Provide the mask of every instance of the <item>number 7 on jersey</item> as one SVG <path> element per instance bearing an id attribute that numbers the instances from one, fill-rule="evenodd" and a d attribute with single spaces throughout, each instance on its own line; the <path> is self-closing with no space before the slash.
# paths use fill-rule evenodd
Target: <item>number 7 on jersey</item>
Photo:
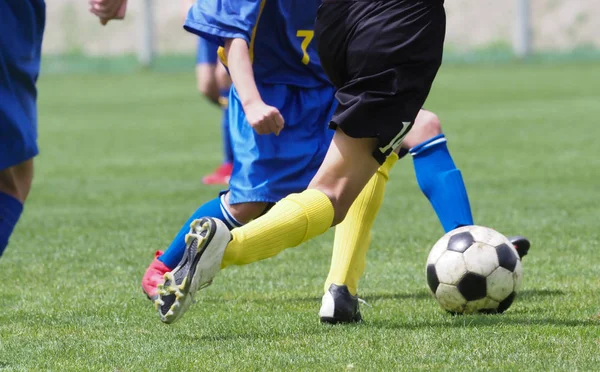
<path id="1" fill-rule="evenodd" d="M 310 30 L 298 30 L 296 36 L 302 38 L 301 47 L 302 53 L 303 51 L 302 63 L 306 65 L 310 62 L 310 57 L 307 52 L 307 49 L 314 36 L 314 31 Z"/>

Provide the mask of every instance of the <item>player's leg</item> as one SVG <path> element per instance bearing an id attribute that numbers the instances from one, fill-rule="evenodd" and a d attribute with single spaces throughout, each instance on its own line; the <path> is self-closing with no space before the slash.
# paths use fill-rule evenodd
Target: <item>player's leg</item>
<path id="1" fill-rule="evenodd" d="M 322 300 L 322 304 L 319 314 L 322 322 L 332 323 L 361 321 L 361 317 L 359 312 L 357 295 L 358 281 L 364 272 L 367 252 L 371 241 L 371 229 L 384 197 L 385 188 L 389 175 L 390 170 L 398 159 L 397 153 L 392 153 L 369 181 L 352 205 L 344 220 L 336 226 L 330 270 L 324 286 L 325 293 Z"/>
<path id="2" fill-rule="evenodd" d="M 32 158 L 0 171 L 0 192 L 9 196 L 23 203 L 24 203 L 28 196 L 32 185 L 34 167 L 33 164 L 33 158 Z"/>
<path id="3" fill-rule="evenodd" d="M 342 224 L 337 226 L 331 269 L 326 283 L 320 315 L 322 321 L 331 323 L 356 321 L 360 319 L 356 294 L 358 280 L 362 274 L 369 243 L 370 229 L 381 203 L 381 198 L 377 197 L 378 192 L 382 197 L 385 187 L 384 178 L 381 174 L 378 190 L 360 195 Z M 430 86 L 423 85 L 418 79 L 412 81 L 410 76 L 420 76 L 435 75 L 441 59 L 441 48 L 439 35 L 443 36 L 443 30 L 435 28 L 443 26 L 443 10 L 432 3 L 432 9 L 421 9 L 425 15 L 430 11 L 437 20 L 432 26 L 423 28 L 425 37 L 429 34 L 434 41 L 431 45 L 431 54 L 420 45 L 416 45 L 414 50 L 409 44 L 396 44 L 407 45 L 407 52 L 401 47 L 393 47 L 394 43 L 387 43 L 382 49 L 390 52 L 386 59 L 398 57 L 401 61 L 408 53 L 413 58 L 422 58 L 424 71 L 411 71 L 411 67 L 405 65 L 401 68 L 388 70 L 372 75 L 375 81 L 379 79 L 379 88 L 382 94 L 379 101 L 385 101 L 385 92 L 394 92 L 397 86 L 412 87 L 411 91 L 400 91 L 396 94 L 403 97 L 394 108 L 397 112 L 396 119 L 406 120 L 402 115 L 402 111 L 406 111 L 406 107 L 416 108 L 412 105 L 422 97 L 417 92 L 427 93 Z M 361 107 L 355 103 L 363 101 L 366 95 L 352 96 L 352 89 L 365 83 L 364 79 L 360 79 L 348 92 L 342 88 L 338 94 L 341 102 L 347 102 L 350 114 L 356 111 L 355 107 Z M 401 3 L 389 3 L 381 7 L 391 7 L 384 13 L 392 17 L 397 13 L 405 14 L 407 20 L 414 16 L 395 6 L 403 7 Z M 390 127 L 394 117 L 392 114 L 385 116 L 385 111 L 377 106 L 378 102 L 374 100 L 371 104 L 372 111 L 384 116 L 382 121 Z M 364 38 L 361 44 L 369 51 L 376 50 L 377 40 Z M 371 10 L 369 5 L 363 6 L 354 6 L 358 13 L 364 16 Z M 335 18 L 343 4 L 335 4 L 329 3 L 328 7 L 333 10 L 331 14 Z M 360 73 L 371 70 L 371 65 L 362 66 L 358 60 L 357 65 L 362 67 Z M 387 21 L 371 24 L 374 28 L 391 23 Z M 419 123 L 416 119 L 409 136 Z M 328 36 L 332 34 L 331 30 L 324 30 Z M 385 36 L 384 31 L 374 33 Z M 335 70 L 335 64 L 328 69 Z M 412 20 L 416 25 L 420 20 Z M 379 132 L 383 132 L 388 128 L 382 128 Z M 335 83 L 336 76 L 333 72 L 333 79 Z M 398 75 L 404 80 L 399 82 Z M 378 61 L 372 61 L 377 67 Z M 376 184 L 370 184 L 366 189 Z M 361 231 L 360 236 L 355 232 Z M 408 34 L 415 30 L 408 30 Z"/>
<path id="4" fill-rule="evenodd" d="M 185 248 L 185 244 L 183 240 L 189 228 L 189 223 L 194 219 L 190 219 L 176 236 L 168 249 L 166 255 L 161 251 L 156 251 L 154 259 L 146 270 L 142 279 L 142 288 L 145 294 L 153 301 L 157 298 L 156 290 L 157 284 L 163 280 L 163 275 L 174 268 L 181 258 L 182 252 Z M 216 74 L 217 68 L 217 45 L 199 37 L 197 43 L 196 68 L 195 67 L 197 91 L 214 104 L 219 104 L 220 92 Z M 215 213 L 219 212 L 219 203 L 220 197 L 208 202 L 199 208 L 196 212 L 206 213 L 210 216 L 220 217 Z M 205 183 L 206 175 L 203 179 L 203 183 Z"/>
<path id="5" fill-rule="evenodd" d="M 36 104 L 37 94 L 36 83 L 40 68 L 41 46 L 45 22 L 45 3 L 41 0 L 30 0 L 9 5 L 5 2 L 0 2 L 0 12 L 3 16 L 0 26 L 0 95 L 0 256 L 4 252 L 11 234 L 22 212 L 24 203 L 30 191 L 33 175 L 33 157 L 38 154 L 37 139 L 37 109 Z"/>
<path id="6" fill-rule="evenodd" d="M 170 288 L 177 301 L 171 308 L 170 319 L 175 320 L 186 311 L 195 292 L 212 281 L 219 269 L 233 264 L 240 265 L 271 257 L 287 248 L 293 247 L 326 231 L 330 225 L 341 222 L 356 198 L 385 159 L 399 144 L 410 128 L 425 100 L 440 64 L 445 26 L 445 18 L 442 1 L 433 4 L 417 2 L 408 6 L 404 3 L 332 2 L 319 10 L 328 14 L 318 31 L 321 18 L 317 18 L 316 32 L 321 62 L 330 76 L 340 58 L 352 57 L 341 66 L 351 70 L 350 79 L 343 81 L 337 95 L 340 106 L 331 121 L 337 129 L 324 161 L 305 192 L 290 195 L 279 202 L 264 215 L 239 228 L 233 229 L 229 235 L 220 221 L 208 218 L 197 221 L 189 236 L 190 243 L 186 249 L 189 265 L 180 271 L 185 274 Z M 337 45 L 351 34 L 347 53 L 339 53 Z M 340 7 L 352 14 L 351 20 L 340 13 Z M 363 53 L 367 44 L 373 53 Z M 338 26 L 338 30 L 333 32 L 330 26 Z M 328 59 L 329 70 L 323 61 Z M 390 21 L 396 26 L 389 28 Z M 391 44 L 393 49 L 385 50 Z"/>
<path id="7" fill-rule="evenodd" d="M 467 192 L 461 172 L 456 166 L 448 149 L 446 138 L 442 132 L 440 122 L 437 116 L 433 113 L 422 109 L 418 115 L 413 129 L 404 139 L 402 147 L 408 149 L 413 158 L 415 173 L 418 183 L 424 195 L 428 198 L 440 221 L 445 233 L 461 226 L 474 224 Z"/>
<path id="8" fill-rule="evenodd" d="M 9 243 L 9 239 L 15 226 L 18 221 L 23 210 L 23 206 L 31 187 L 33 176 L 33 158 L 0 171 L 0 257 Z"/>
<path id="9" fill-rule="evenodd" d="M 244 120 L 239 126 L 237 121 L 232 121 L 231 129 L 233 142 L 235 165 L 230 184 L 229 204 L 231 209 L 237 211 L 240 201 L 260 200 L 271 201 L 280 200 L 290 193 L 305 190 L 321 164 L 327 151 L 333 132 L 324 125 L 331 116 L 335 107 L 334 89 L 330 87 L 307 89 L 290 89 L 286 85 L 261 87 L 260 91 L 266 102 L 278 108 L 287 119 L 286 128 L 278 137 L 257 135 Z M 172 317 L 167 315 L 174 300 L 172 294 L 167 293 L 161 297 L 159 312 L 164 321 L 170 322 Z M 244 114 L 234 89 L 231 94 L 231 113 L 238 112 Z M 202 235 L 202 223 L 192 228 L 192 235 Z M 172 273 L 177 284 L 176 274 L 182 270 L 175 269 Z M 326 229 L 332 223 L 330 218 L 326 223 Z M 193 247 L 193 238 L 187 245 Z M 281 222 L 286 219 L 277 217 Z M 268 237 L 269 241 L 275 237 Z"/>
<path id="10" fill-rule="evenodd" d="M 363 273 L 370 241 L 370 231 L 382 201 L 388 172 L 397 158 L 397 154 L 393 154 L 372 178 L 355 202 L 343 222 L 336 227 L 331 266 L 325 285 L 325 292 L 319 314 L 322 321 L 330 323 L 351 322 L 360 320 L 357 295 L 358 282 Z M 429 111 L 421 110 L 418 114 L 412 129 L 402 142 L 402 147 L 408 150 L 416 146 L 424 147 L 429 146 L 436 148 L 443 144 L 443 149 L 435 149 L 442 154 L 431 156 L 419 163 L 415 158 L 415 168 L 418 179 L 425 179 L 433 183 L 438 175 L 442 178 L 451 167 L 448 163 L 453 163 L 447 150 L 438 117 Z M 443 214 L 439 213 L 441 222 L 450 220 L 453 224 L 450 230 L 459 226 L 472 224 L 472 219 L 461 218 L 465 213 L 465 207 L 470 217 L 470 209 L 464 188 L 448 187 L 442 184 L 437 196 L 437 201 L 431 205 L 439 206 L 440 193 L 450 201 L 454 201 L 454 196 L 458 193 L 467 204 L 461 208 L 442 209 Z M 437 168 L 431 162 L 440 161 Z M 457 225 L 455 220 L 462 221 Z M 437 185 L 429 185 L 431 189 Z M 458 200 L 454 204 L 460 204 Z"/>
<path id="11" fill-rule="evenodd" d="M 289 119 L 286 126 L 286 131 L 277 137 L 257 135 L 247 123 L 241 104 L 234 89 L 229 112 L 231 125 L 230 129 L 234 152 L 235 165 L 228 192 L 224 193 L 219 202 L 215 201 L 207 203 L 197 211 L 183 227 L 173 244 L 157 262 L 163 261 L 171 267 L 167 270 L 162 270 L 163 274 L 179 264 L 186 246 L 185 237 L 190 230 L 190 222 L 203 216 L 210 216 L 222 220 L 230 228 L 241 225 L 263 214 L 268 207 L 288 194 L 306 189 L 325 155 L 332 133 L 323 125 L 333 113 L 334 100 L 332 88 L 310 90 L 306 92 L 290 89 L 283 85 L 261 87 L 261 95 L 273 105 L 280 108 Z"/>
<path id="12" fill-rule="evenodd" d="M 159 251 L 155 252 L 155 258 L 148 267 L 142 279 L 142 289 L 149 299 L 154 300 L 158 299 L 158 285 L 164 281 L 164 275 L 176 268 L 183 258 L 186 247 L 186 236 L 190 231 L 190 226 L 193 221 L 202 217 L 210 217 L 222 220 L 228 229 L 232 229 L 260 215 L 267 207 L 269 201 L 274 201 L 278 199 L 269 199 L 269 192 L 259 190 L 256 186 L 264 183 L 265 174 L 257 174 L 255 170 L 258 159 L 254 159 L 248 148 L 254 146 L 250 138 L 240 132 L 248 126 L 240 105 L 234 98 L 230 109 L 227 114 L 234 130 L 233 133 L 239 143 L 236 149 L 240 154 L 236 173 L 234 173 L 230 190 L 222 192 L 220 196 L 203 204 L 188 218 L 172 241 L 168 248 L 163 252 Z M 231 201 L 231 190 L 238 196 L 237 200 Z M 256 196 L 258 200 L 252 198 Z"/>
<path id="13" fill-rule="evenodd" d="M 186 246 L 185 241 L 185 237 L 190 230 L 190 226 L 193 221 L 202 217 L 211 217 L 221 220 L 230 230 L 236 227 L 239 227 L 262 214 L 267 207 L 269 203 L 259 202 L 250 202 L 231 205 L 229 201 L 230 197 L 229 191 L 222 194 L 218 197 L 207 202 L 198 208 L 188 219 L 184 224 L 168 248 L 158 259 L 172 270 L 179 264 Z"/>
<path id="14" fill-rule="evenodd" d="M 237 206 L 235 213 L 227 201 L 227 197 L 228 193 L 222 193 L 220 196 L 207 202 L 202 205 L 188 218 L 165 251 L 156 251 L 154 259 L 146 270 L 142 279 L 142 289 L 148 298 L 153 301 L 158 298 L 158 285 L 164 281 L 164 275 L 176 268 L 182 259 L 186 248 L 186 242 L 185 238 L 190 230 L 190 226 L 193 221 L 202 217 L 210 217 L 218 219 L 222 221 L 228 229 L 241 226 L 244 220 L 239 217 L 258 216 L 266 207 L 266 203 L 245 203 Z"/>
<path id="15" fill-rule="evenodd" d="M 356 296 L 359 279 L 363 273 L 366 259 L 366 255 L 370 242 L 370 231 L 382 201 L 389 170 L 399 157 L 394 153 L 378 171 L 369 182 L 352 206 L 344 221 L 336 227 L 331 266 L 325 285 L 325 293 L 320 314 L 323 321 L 336 323 L 340 322 L 353 321 L 357 317 L 353 313 L 355 300 L 347 297 Z M 420 143 L 437 136 L 442 132 L 435 114 L 421 110 L 418 114 L 412 129 L 405 138 L 402 144 L 402 148 L 411 148 L 407 143 Z M 333 298 L 340 299 L 342 304 L 350 304 L 345 312 L 337 307 Z"/>
<path id="16" fill-rule="evenodd" d="M 315 178 L 319 182 L 317 188 L 310 188 L 302 193 L 289 195 L 274 205 L 267 213 L 243 226 L 229 231 L 221 220 L 205 218 L 194 221 L 187 237 L 187 246 L 184 258 L 178 267 L 167 275 L 171 275 L 159 289 L 160 298 L 156 301 L 163 322 L 170 323 L 178 319 L 191 303 L 191 297 L 196 290 L 209 284 L 220 269 L 232 265 L 243 265 L 271 257 L 287 248 L 294 247 L 326 231 L 334 221 L 337 206 L 337 218 L 342 219 L 350 204 L 349 199 L 356 197 L 371 177 L 364 173 L 371 171 L 371 175 L 377 170 L 378 164 L 372 156 L 373 140 L 355 139 L 347 136 L 338 129 L 324 161 Z M 361 165 L 362 172 L 344 162 L 344 156 Z M 336 183 L 340 180 L 344 181 L 346 189 L 340 189 Z M 329 177 L 333 172 L 338 178 Z M 351 195 L 352 189 L 357 194 Z"/>
<path id="17" fill-rule="evenodd" d="M 426 110 L 421 110 L 418 115 L 413 128 L 403 141 L 402 148 L 412 155 L 416 177 L 423 194 L 427 197 L 436 213 L 446 233 L 456 228 L 474 224 L 467 192 L 460 170 L 456 166 L 448 149 L 446 137 L 443 133 L 439 119 L 436 114 Z M 521 236 L 513 236 L 509 238 L 519 253 L 520 257 L 526 255 L 530 245 L 529 240 Z"/>

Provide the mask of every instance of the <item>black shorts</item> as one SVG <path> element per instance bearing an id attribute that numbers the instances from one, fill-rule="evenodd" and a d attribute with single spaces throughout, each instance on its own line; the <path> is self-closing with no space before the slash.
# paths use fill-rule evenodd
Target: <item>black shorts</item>
<path id="1" fill-rule="evenodd" d="M 446 18 L 442 0 L 324 0 L 318 11 L 315 30 L 321 64 L 331 81 L 337 89 L 336 98 L 340 102 L 329 126 L 334 129 L 338 127 L 347 135 L 356 138 L 378 138 L 378 144 L 372 155 L 381 163 L 401 142 L 410 129 L 429 92 L 442 60 Z"/>

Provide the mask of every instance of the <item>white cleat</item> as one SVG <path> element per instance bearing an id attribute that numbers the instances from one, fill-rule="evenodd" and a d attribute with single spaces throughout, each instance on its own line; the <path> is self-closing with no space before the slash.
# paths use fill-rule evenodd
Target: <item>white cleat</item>
<path id="1" fill-rule="evenodd" d="M 162 322 L 170 324 L 179 319 L 187 310 L 193 301 L 193 297 L 197 291 L 210 285 L 220 268 L 225 249 L 231 238 L 230 231 L 223 222 L 214 218 L 206 217 L 192 221 L 190 231 L 186 236 L 186 248 L 183 258 L 174 270 L 165 274 L 163 283 L 158 286 L 159 298 L 154 302 Z"/>

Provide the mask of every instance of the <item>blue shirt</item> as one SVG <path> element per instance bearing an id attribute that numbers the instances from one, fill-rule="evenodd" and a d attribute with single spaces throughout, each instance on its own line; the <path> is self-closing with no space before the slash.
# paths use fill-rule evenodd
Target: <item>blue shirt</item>
<path id="1" fill-rule="evenodd" d="M 226 38 L 243 38 L 248 44 L 255 77 L 257 83 L 282 84 L 306 88 L 320 87 L 330 85 L 329 81 L 321 67 L 314 39 L 314 25 L 317 9 L 322 0 L 198 0 L 189 11 L 184 26 L 186 30 L 223 46 Z"/>

